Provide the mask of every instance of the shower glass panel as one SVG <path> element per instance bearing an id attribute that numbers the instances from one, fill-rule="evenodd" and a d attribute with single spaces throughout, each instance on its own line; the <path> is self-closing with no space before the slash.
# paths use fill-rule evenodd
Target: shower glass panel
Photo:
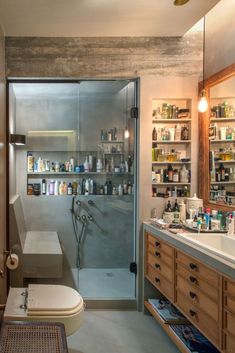
<path id="1" fill-rule="evenodd" d="M 48 277 L 29 274 L 21 270 L 11 274 L 11 286 L 32 283 L 57 283 L 72 286 L 78 290 L 85 299 L 135 299 L 135 273 L 130 272 L 130 263 L 135 264 L 135 237 L 136 141 L 136 119 L 131 118 L 136 102 L 136 81 L 120 80 L 118 81 L 82 81 L 78 83 L 37 82 L 9 83 L 9 127 L 10 133 L 26 135 L 26 146 L 9 146 L 10 190 L 10 199 L 16 194 L 20 195 L 27 230 L 57 231 L 63 251 L 63 274 L 60 278 L 56 272 Z M 10 241 L 12 248 L 17 246 L 21 257 L 20 241 L 14 233 L 10 214 Z"/>

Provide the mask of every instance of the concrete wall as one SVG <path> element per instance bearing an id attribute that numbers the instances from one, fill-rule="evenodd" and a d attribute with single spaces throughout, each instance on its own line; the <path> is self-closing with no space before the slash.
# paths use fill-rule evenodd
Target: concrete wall
<path id="1" fill-rule="evenodd" d="M 1 192 L 0 201 L 0 270 L 4 269 L 4 259 L 3 250 L 6 249 L 6 156 L 5 133 L 6 129 L 5 122 L 5 113 L 6 109 L 5 104 L 6 95 L 5 74 L 5 43 L 4 34 L 0 24 L 0 188 Z M 2 279 L 0 276 L 0 303 L 4 303 L 6 298 L 6 278 Z"/>
<path id="2" fill-rule="evenodd" d="M 235 43 L 234 39 L 235 27 L 234 16 L 235 0 L 221 0 L 208 14 L 206 17 L 206 38 L 205 47 L 206 51 L 205 58 L 205 76 L 208 77 L 217 72 L 234 63 L 235 63 Z"/>
<path id="3" fill-rule="evenodd" d="M 148 37 L 92 38 L 64 38 L 10 37 L 6 38 L 7 77 L 69 77 L 82 78 L 86 77 L 90 78 L 99 77 L 134 77 L 149 74 L 154 74 L 166 76 L 185 76 L 194 75 L 198 76 L 198 72 L 201 71 L 201 36 L 200 32 L 190 32 L 183 37 L 166 37 L 160 38 Z"/>

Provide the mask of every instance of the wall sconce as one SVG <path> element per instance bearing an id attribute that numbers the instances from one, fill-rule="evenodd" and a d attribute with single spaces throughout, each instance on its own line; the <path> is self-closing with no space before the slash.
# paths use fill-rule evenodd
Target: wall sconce
<path id="1" fill-rule="evenodd" d="M 17 134 L 10 134 L 10 144 L 18 146 L 25 145 L 26 143 L 26 137 L 25 135 Z"/>
<path id="2" fill-rule="evenodd" d="M 198 111 L 201 113 L 203 113 L 207 111 L 208 107 L 208 103 L 206 95 L 205 86 L 205 50 L 205 17 L 204 15 L 203 22 L 203 81 L 203 85 L 202 89 L 200 93 L 200 98 L 198 104 Z"/>

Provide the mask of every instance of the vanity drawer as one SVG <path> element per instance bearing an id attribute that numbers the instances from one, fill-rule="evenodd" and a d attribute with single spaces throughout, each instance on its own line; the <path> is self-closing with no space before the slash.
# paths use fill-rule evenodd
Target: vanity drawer
<path id="1" fill-rule="evenodd" d="M 156 271 L 156 273 L 159 273 L 168 280 L 171 281 L 173 281 L 173 271 L 172 267 L 170 267 L 163 262 L 160 258 L 156 258 L 156 257 L 149 253 L 147 255 L 147 263 L 153 267 Z"/>
<path id="2" fill-rule="evenodd" d="M 216 321 L 211 318 L 205 313 L 203 312 L 194 305 L 188 300 L 184 294 L 177 290 L 176 293 L 176 302 L 178 306 L 182 311 L 189 319 L 192 323 L 196 325 L 208 338 L 214 344 L 218 347 L 219 345 L 219 328 L 218 321 Z"/>
<path id="3" fill-rule="evenodd" d="M 180 291 L 191 303 L 208 315 L 213 319 L 216 321 L 219 320 L 219 312 L 218 303 L 213 300 L 193 285 L 192 285 L 182 277 L 178 275 L 176 277 L 176 289 Z"/>
<path id="4" fill-rule="evenodd" d="M 231 280 L 225 278 L 224 281 L 224 291 L 227 292 L 228 295 L 234 297 L 234 301 L 235 299 L 235 282 L 234 282 Z"/>
<path id="5" fill-rule="evenodd" d="M 155 251 L 159 250 L 159 251 L 164 253 L 170 257 L 170 259 L 173 255 L 173 248 L 169 245 L 167 244 L 163 241 L 156 237 L 151 235 L 152 234 L 147 233 L 147 248 L 150 244 L 151 245 L 156 249 Z"/>
<path id="6" fill-rule="evenodd" d="M 201 278 L 203 278 L 212 285 L 217 288 L 218 288 L 219 284 L 219 275 L 214 271 L 193 258 L 177 250 L 176 255 L 177 262 L 181 264 L 192 273 L 197 275 Z"/>
<path id="7" fill-rule="evenodd" d="M 148 254 L 152 254 L 156 259 L 164 261 L 164 262 L 170 266 L 173 266 L 173 256 L 171 256 L 171 257 L 164 252 L 162 250 L 155 247 L 151 244 L 148 244 L 147 251 Z"/>
<path id="8" fill-rule="evenodd" d="M 227 310 L 224 310 L 224 329 L 234 336 L 235 338 L 235 315 L 231 313 Z"/>
<path id="9" fill-rule="evenodd" d="M 195 274 L 193 274 L 179 263 L 177 263 L 176 266 L 176 273 L 182 277 L 187 281 L 194 287 L 198 288 L 208 295 L 211 298 L 216 301 L 218 301 L 219 297 L 219 289 L 220 288 L 211 286 L 207 281 L 201 278 Z"/>
<path id="10" fill-rule="evenodd" d="M 171 282 L 167 280 L 151 266 L 152 265 L 147 264 L 146 273 L 147 278 L 149 279 L 151 283 L 165 295 L 169 298 L 173 300 L 174 296 L 174 291 L 173 282 Z"/>
<path id="11" fill-rule="evenodd" d="M 229 353 L 234 353 L 235 351 L 235 337 L 234 337 L 228 333 L 226 332 L 224 335 L 224 352 Z"/>
<path id="12" fill-rule="evenodd" d="M 235 298 L 230 297 L 230 295 L 225 294 L 224 297 L 224 307 L 226 308 L 233 313 L 234 313 L 235 316 Z"/>

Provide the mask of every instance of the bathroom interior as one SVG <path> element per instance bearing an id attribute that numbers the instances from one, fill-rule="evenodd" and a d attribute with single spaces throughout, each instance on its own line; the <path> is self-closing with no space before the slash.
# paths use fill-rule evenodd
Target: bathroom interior
<path id="1" fill-rule="evenodd" d="M 61 348 L 70 353 L 114 352 L 119 353 L 150 353 L 158 348 L 162 353 L 235 353 L 235 101 L 235 72 L 233 7 L 235 0 L 183 1 L 173 8 L 197 13 L 199 23 L 192 19 L 186 31 L 146 36 L 106 37 L 51 35 L 31 36 L 10 31 L 6 20 L 6 38 L 0 28 L 0 46 L 5 56 L 0 58 L 0 74 L 4 77 L 0 84 L 0 115 L 0 184 L 2 191 L 0 202 L 0 228 L 5 237 L 0 238 L 0 353 L 10 328 L 54 327 L 58 324 L 64 337 Z M 168 8 L 169 22 L 173 1 L 169 0 Z M 71 60 L 76 49 L 81 60 Z M 20 346 L 27 353 L 23 338 Z"/>

